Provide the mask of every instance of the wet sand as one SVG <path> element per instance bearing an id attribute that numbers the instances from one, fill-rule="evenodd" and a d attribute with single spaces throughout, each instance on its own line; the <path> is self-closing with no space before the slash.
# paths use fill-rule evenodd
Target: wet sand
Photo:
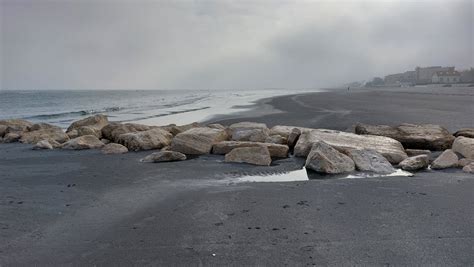
<path id="1" fill-rule="evenodd" d="M 474 197 L 474 177 L 456 170 L 441 172 L 424 171 L 413 177 L 395 177 L 352 179 L 331 179 L 274 183 L 237 183 L 236 177 L 252 174 L 259 175 L 298 169 L 304 164 L 302 160 L 293 158 L 278 160 L 270 167 L 257 167 L 241 164 L 222 163 L 223 156 L 210 155 L 175 163 L 146 164 L 138 160 L 151 152 L 144 152 L 105 156 L 96 151 L 32 151 L 29 145 L 1 144 L 0 152 L 0 265 L 147 265 L 356 265 L 418 264 L 455 265 L 470 265 L 474 260 Z M 435 122 L 446 126 L 451 130 L 472 125 L 473 92 L 465 88 L 434 93 L 397 93 L 389 90 L 350 92 L 344 91 L 274 98 L 261 101 L 254 111 L 239 115 L 241 120 L 264 121 L 270 125 L 281 124 L 349 130 L 354 122 L 395 124 L 401 122 Z M 230 116 L 212 120 L 231 122 Z"/>

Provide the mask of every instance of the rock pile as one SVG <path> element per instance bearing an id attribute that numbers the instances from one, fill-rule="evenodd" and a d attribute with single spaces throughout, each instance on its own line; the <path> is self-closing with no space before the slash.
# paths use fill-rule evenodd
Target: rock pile
<path id="1" fill-rule="evenodd" d="M 178 126 L 173 124 L 164 126 L 150 126 L 141 124 L 109 122 L 105 115 L 96 115 L 72 123 L 65 132 L 59 127 L 44 123 L 33 123 L 20 119 L 0 120 L 0 142 L 6 143 L 15 142 L 34 144 L 33 149 L 101 149 L 102 154 L 121 154 L 129 151 L 160 150 L 140 160 L 144 162 L 185 161 L 188 155 L 218 154 L 225 155 L 225 162 L 233 162 L 267 166 L 276 158 L 285 158 L 292 153 L 295 157 L 306 157 L 306 168 L 321 173 L 330 174 L 347 173 L 355 170 L 383 174 L 392 174 L 397 166 L 404 170 L 413 171 L 423 170 L 430 166 L 434 170 L 450 168 L 461 168 L 468 173 L 474 172 L 474 138 L 472 128 L 461 129 L 453 135 L 439 125 L 425 124 L 421 125 L 403 124 L 396 126 L 357 124 L 353 133 L 331 130 L 279 125 L 269 128 L 263 123 L 241 122 L 226 126 L 218 124 L 205 125 L 197 123 Z M 430 163 L 431 151 L 442 151 L 437 158 Z"/>

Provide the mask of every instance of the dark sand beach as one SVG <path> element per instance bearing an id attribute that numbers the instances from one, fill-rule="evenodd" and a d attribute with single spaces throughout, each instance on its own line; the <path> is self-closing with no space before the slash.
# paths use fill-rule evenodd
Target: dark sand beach
<path id="1" fill-rule="evenodd" d="M 138 162 L 150 151 L 105 156 L 96 150 L 82 151 L 32 151 L 30 145 L 0 144 L 0 265 L 185 265 L 268 265 L 273 266 L 330 265 L 471 265 L 474 261 L 474 177 L 459 170 L 419 172 L 413 177 L 390 177 L 351 179 L 326 179 L 278 183 L 240 183 L 236 178 L 243 175 L 283 172 L 302 168 L 304 160 L 292 158 L 277 160 L 269 167 L 224 163 L 223 156 L 208 155 L 181 162 L 150 164 Z M 454 88 L 398 88 L 371 90 L 346 90 L 271 98 L 260 101 L 251 111 L 231 116 L 221 116 L 211 121 L 226 123 L 243 120 L 264 122 L 271 126 L 279 124 L 345 130 L 351 129 L 356 122 L 393 125 L 400 123 L 437 123 L 452 131 L 474 125 L 474 88 Z"/>

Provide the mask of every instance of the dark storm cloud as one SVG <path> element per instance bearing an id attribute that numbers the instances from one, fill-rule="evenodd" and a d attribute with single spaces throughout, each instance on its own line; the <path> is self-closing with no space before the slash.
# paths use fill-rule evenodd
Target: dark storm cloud
<path id="1" fill-rule="evenodd" d="M 418 65 L 455 65 L 463 68 L 473 65 L 473 36 L 472 1 L 363 1 L 318 1 L 314 2 L 292 1 L 249 1 L 243 2 L 225 1 L 23 1 L 4 0 L 1 5 L 1 48 L 2 88 L 17 89 L 49 88 L 53 89 L 70 88 L 94 89 L 115 88 L 135 89 L 216 88 L 316 87 L 334 85 L 413 68 Z"/>

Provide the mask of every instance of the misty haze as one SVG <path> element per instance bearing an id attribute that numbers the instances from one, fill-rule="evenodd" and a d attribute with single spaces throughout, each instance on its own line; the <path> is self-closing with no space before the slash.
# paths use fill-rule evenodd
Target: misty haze
<path id="1" fill-rule="evenodd" d="M 92 266 L 292 266 L 399 265 L 472 266 L 474 262 L 474 45 L 473 0 L 383 0 L 246 1 L 138 0 L 0 0 L 0 266 Z"/>

